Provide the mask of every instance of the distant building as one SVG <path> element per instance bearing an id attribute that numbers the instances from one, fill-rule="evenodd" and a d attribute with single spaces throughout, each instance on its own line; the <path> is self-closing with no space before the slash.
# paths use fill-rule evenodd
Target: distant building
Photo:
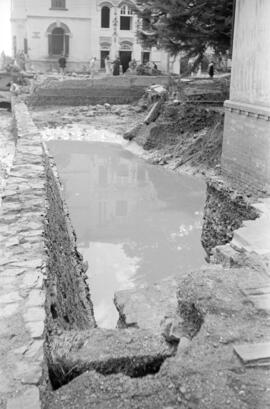
<path id="1" fill-rule="evenodd" d="M 57 68 L 59 56 L 63 53 L 67 56 L 68 64 L 67 68 L 71 71 L 81 71 L 86 69 L 91 57 L 97 58 L 100 69 L 104 69 L 104 59 L 108 54 L 112 60 L 119 55 L 124 72 L 128 67 L 129 61 L 134 58 L 138 64 L 153 60 L 161 71 L 179 73 L 179 61 L 172 62 L 167 53 L 156 49 L 144 49 L 136 37 L 137 28 L 141 23 L 134 11 L 134 2 L 130 0 L 45 0 L 11 0 L 11 18 L 13 45 L 13 54 L 23 50 L 29 57 L 35 69 L 45 71 Z"/>

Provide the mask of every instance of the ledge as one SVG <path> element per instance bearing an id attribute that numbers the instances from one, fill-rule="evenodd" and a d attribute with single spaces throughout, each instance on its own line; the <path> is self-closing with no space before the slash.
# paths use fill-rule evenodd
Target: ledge
<path id="1" fill-rule="evenodd" d="M 257 119 L 261 119 L 266 121 L 270 121 L 270 108 L 264 107 L 257 105 L 249 104 L 228 100 L 224 102 L 224 106 L 226 111 L 236 113 L 240 115 L 244 115 L 248 117 L 253 117 Z"/>

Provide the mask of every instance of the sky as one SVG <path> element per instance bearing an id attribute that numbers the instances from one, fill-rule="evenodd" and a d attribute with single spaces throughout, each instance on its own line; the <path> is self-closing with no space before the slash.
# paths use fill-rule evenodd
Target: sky
<path id="1" fill-rule="evenodd" d="M 10 0 L 0 0 L 0 53 L 4 50 L 5 54 L 11 55 L 11 38 L 10 17 Z"/>

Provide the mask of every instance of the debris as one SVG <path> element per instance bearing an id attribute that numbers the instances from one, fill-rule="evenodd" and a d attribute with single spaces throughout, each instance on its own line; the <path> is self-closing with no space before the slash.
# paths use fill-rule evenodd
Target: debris
<path id="1" fill-rule="evenodd" d="M 235 352 L 243 362 L 246 366 L 250 367 L 259 366 L 270 366 L 270 342 L 265 343 L 247 344 L 246 344 L 235 346 L 234 349 Z"/>

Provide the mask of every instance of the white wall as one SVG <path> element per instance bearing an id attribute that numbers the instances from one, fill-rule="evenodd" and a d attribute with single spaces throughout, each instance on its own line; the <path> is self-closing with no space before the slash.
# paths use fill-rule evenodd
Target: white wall
<path id="1" fill-rule="evenodd" d="M 236 14 L 232 70 L 231 89 L 230 99 L 234 101 L 244 102 L 252 104 L 257 104 L 270 107 L 270 32 L 269 28 L 270 22 L 270 0 L 237 0 L 236 7 Z"/>
<path id="2" fill-rule="evenodd" d="M 59 24 L 63 23 L 68 27 L 71 33 L 70 38 L 70 50 L 68 61 L 70 63 L 80 63 L 79 69 L 82 65 L 87 64 L 92 56 L 95 56 L 99 61 L 101 48 L 101 42 L 109 42 L 111 45 L 110 55 L 113 60 L 121 48 L 121 41 L 130 41 L 132 44 L 132 58 L 136 59 L 139 64 L 141 62 L 142 48 L 136 39 L 137 19 L 136 15 L 132 15 L 132 30 L 120 30 L 120 8 L 117 6 L 122 2 L 119 0 L 114 0 L 101 2 L 100 0 L 66 0 L 66 6 L 67 10 L 50 10 L 51 6 L 51 0 L 13 0 L 12 25 L 12 32 L 17 38 L 17 49 L 23 49 L 23 44 L 24 38 L 28 38 L 29 58 L 37 63 L 42 63 L 37 66 L 42 69 L 42 64 L 48 62 L 48 69 L 53 61 L 57 62 L 58 58 L 51 58 L 48 54 L 48 40 L 47 31 L 49 26 L 54 23 Z M 155 61 L 161 71 L 167 71 L 168 65 L 167 53 L 154 49 L 151 52 L 151 61 Z M 101 28 L 101 6 L 105 4 L 111 4 L 111 23 L 109 29 Z M 177 64 L 170 68 L 175 72 L 180 73 Z M 118 20 L 116 31 L 113 23 L 115 16 Z"/>
<path id="3" fill-rule="evenodd" d="M 61 17 L 86 17 L 90 18 L 90 17 L 93 12 L 95 5 L 93 0 L 66 0 L 66 10 L 51 10 L 51 0 L 22 0 L 26 1 L 27 11 L 28 16 Z"/>
<path id="4" fill-rule="evenodd" d="M 61 19 L 60 21 L 67 25 L 71 32 L 70 41 L 70 50 L 69 59 L 71 60 L 80 61 L 89 60 L 91 53 L 91 20 L 89 19 L 82 20 L 65 18 L 67 19 Z M 27 22 L 28 34 L 29 55 L 30 59 L 49 59 L 48 50 L 48 41 L 47 30 L 50 25 L 56 22 L 54 18 L 48 19 L 32 18 L 28 18 Z"/>

